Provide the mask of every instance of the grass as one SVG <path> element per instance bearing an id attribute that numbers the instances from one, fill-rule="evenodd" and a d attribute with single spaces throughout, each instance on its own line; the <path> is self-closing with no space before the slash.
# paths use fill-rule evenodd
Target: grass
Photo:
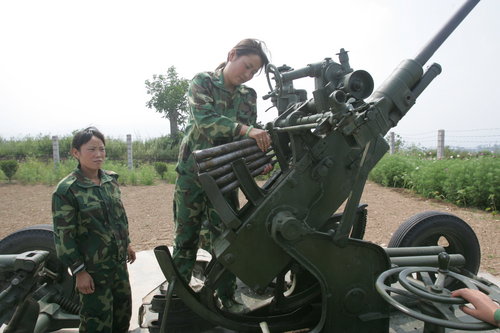
<path id="1" fill-rule="evenodd" d="M 21 184 L 38 184 L 55 185 L 63 178 L 71 172 L 77 166 L 77 162 L 72 159 L 62 161 L 55 166 L 53 162 L 45 162 L 37 160 L 33 158 L 28 158 L 19 164 L 19 168 L 12 180 Z M 140 164 L 129 170 L 126 164 L 119 162 L 107 160 L 104 165 L 104 169 L 113 171 L 119 174 L 119 182 L 123 185 L 154 185 L 160 182 L 165 181 L 174 184 L 176 176 L 174 163 L 169 163 L 167 173 L 166 171 L 163 181 L 155 170 L 153 165 L 149 163 Z M 0 171 L 0 181 L 7 182 L 7 177 Z"/>
<path id="2" fill-rule="evenodd" d="M 496 213 L 500 207 L 500 159 L 494 156 L 488 156 L 460 159 L 449 158 L 440 160 L 419 158 L 414 156 L 407 156 L 397 154 L 385 156 L 370 173 L 371 180 L 385 186 L 407 188 L 425 197 L 444 200 L 463 207 L 473 207 Z"/>

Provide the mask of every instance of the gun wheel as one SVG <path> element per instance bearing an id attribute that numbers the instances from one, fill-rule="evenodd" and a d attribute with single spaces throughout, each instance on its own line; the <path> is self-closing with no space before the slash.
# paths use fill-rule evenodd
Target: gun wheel
<path id="1" fill-rule="evenodd" d="M 465 304 L 465 300 L 459 297 L 452 297 L 449 289 L 433 289 L 439 269 L 432 267 L 398 267 L 383 272 L 377 279 L 375 286 L 380 295 L 390 304 L 398 310 L 409 316 L 434 325 L 461 330 L 489 330 L 495 328 L 492 325 L 472 318 L 464 314 L 459 310 L 459 306 Z M 498 299 L 499 293 L 498 287 L 452 272 L 447 272 L 448 278 L 454 280 L 454 284 L 473 289 L 479 289 L 493 299 Z M 414 274 L 424 278 L 415 279 Z M 434 330 L 424 328 L 424 332 Z"/>
<path id="2" fill-rule="evenodd" d="M 481 258 L 479 242 L 473 230 L 468 224 L 458 217 L 454 215 L 446 213 L 434 211 L 427 211 L 415 215 L 401 224 L 399 228 L 394 233 L 387 247 L 404 247 L 433 246 L 438 245 L 443 246 L 448 254 L 462 254 L 466 260 L 465 269 L 474 274 L 478 272 Z"/>

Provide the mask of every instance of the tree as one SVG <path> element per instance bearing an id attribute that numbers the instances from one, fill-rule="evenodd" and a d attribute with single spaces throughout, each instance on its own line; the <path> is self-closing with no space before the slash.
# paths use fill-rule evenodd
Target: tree
<path id="1" fill-rule="evenodd" d="M 0 161 L 0 168 L 8 179 L 10 183 L 14 175 L 17 171 L 19 166 L 18 162 L 15 160 L 3 160 L 5 161 Z"/>
<path id="2" fill-rule="evenodd" d="M 167 163 L 158 161 L 154 163 L 154 167 L 157 173 L 160 175 L 161 179 L 164 179 L 164 176 L 167 171 L 168 171 L 168 167 Z"/>
<path id="3" fill-rule="evenodd" d="M 187 112 L 187 92 L 189 81 L 183 78 L 179 78 L 175 66 L 170 66 L 167 71 L 167 75 L 153 75 L 153 81 L 147 80 L 145 82 L 147 94 L 151 95 L 151 99 L 145 104 L 150 109 L 154 108 L 158 113 L 164 113 L 163 117 L 168 118 L 170 123 L 170 135 L 176 136 L 179 131 L 179 126 L 183 126 L 186 120 Z"/>

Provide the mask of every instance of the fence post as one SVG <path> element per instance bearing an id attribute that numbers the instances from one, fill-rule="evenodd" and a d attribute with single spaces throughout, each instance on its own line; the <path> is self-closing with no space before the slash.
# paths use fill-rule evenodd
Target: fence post
<path id="1" fill-rule="evenodd" d="M 59 144 L 58 137 L 59 136 L 52 136 L 52 143 L 53 155 L 54 167 L 57 168 L 60 162 Z"/>
<path id="2" fill-rule="evenodd" d="M 389 134 L 390 135 L 390 139 L 389 143 L 390 147 L 390 155 L 394 154 L 395 152 L 395 133 L 391 131 Z"/>
<path id="3" fill-rule="evenodd" d="M 443 129 L 439 129 L 441 130 L 438 130 L 437 152 L 437 159 L 441 159 L 445 157 L 444 149 L 445 145 L 445 132 Z"/>
<path id="4" fill-rule="evenodd" d="M 128 169 L 131 170 L 133 169 L 133 160 L 132 143 L 132 139 L 131 134 L 127 134 L 127 149 L 128 165 Z"/>

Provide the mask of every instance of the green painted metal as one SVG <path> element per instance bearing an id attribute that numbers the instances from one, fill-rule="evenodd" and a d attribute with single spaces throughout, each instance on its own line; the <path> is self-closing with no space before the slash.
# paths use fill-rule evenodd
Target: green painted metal
<path id="1" fill-rule="evenodd" d="M 33 291 L 33 287 L 38 279 L 38 274 L 43 268 L 44 263 L 48 255 L 48 251 L 31 251 L 21 254 L 4 255 L 0 257 L 0 273 L 4 274 L 9 272 L 13 274 L 9 284 L 0 292 L 0 325 L 9 321 L 15 310 L 18 304 L 22 304 L 29 294 Z"/>
<path id="2" fill-rule="evenodd" d="M 42 284 L 44 277 L 49 276 L 57 281 L 57 276 L 53 276 L 53 272 L 48 272 L 44 266 L 50 252 L 38 250 L 16 254 L 0 255 L 0 274 L 3 278 L 7 272 L 10 277 L 8 281 L 3 281 L 4 287 L 0 294 L 0 325 L 8 323 L 5 332 L 23 332 L 44 333 L 64 328 L 79 327 L 78 306 L 61 296 L 57 286 L 53 285 Z"/>
<path id="3" fill-rule="evenodd" d="M 377 276 L 391 267 L 391 260 L 385 251 L 373 244 L 349 238 L 357 217 L 357 209 L 368 174 L 388 150 L 384 135 L 399 122 L 415 103 L 416 99 L 441 71 L 440 65 L 434 64 L 425 72 L 422 67 L 479 1 L 466 2 L 414 59 L 405 59 L 373 93 L 373 80 L 366 71 L 352 69 L 349 63 L 348 53 L 342 48 L 338 54 L 338 62 L 328 58 L 295 70 L 287 66 L 278 67 L 272 64 L 265 68 L 271 90 L 267 96 L 278 110 L 278 118 L 265 126 L 272 138 L 273 150 L 280 170 L 259 190 L 249 171 L 245 167 L 243 149 L 239 158 L 225 151 L 228 147 L 222 146 L 211 149 L 212 157 L 205 151 L 194 152 L 199 167 L 200 181 L 227 228 L 215 241 L 214 251 L 218 266 L 209 273 L 215 278 L 227 270 L 233 273 L 254 291 L 263 290 L 292 265 L 297 264 L 317 280 L 321 291 L 321 318 L 311 332 L 382 332 L 388 329 L 388 308 L 374 288 L 374 282 Z M 224 202 L 217 179 L 208 174 L 219 167 L 210 168 L 209 164 L 222 159 L 230 164 L 241 188 L 248 198 L 248 203 L 237 212 Z M 437 264 L 436 256 L 426 257 L 426 251 L 415 249 L 402 257 L 391 259 L 401 265 Z M 309 100 L 305 91 L 294 89 L 293 81 L 305 77 L 314 77 L 315 88 Z M 338 224 L 332 226 L 328 221 L 344 202 L 345 206 Z M 458 266 L 463 265 L 463 257 L 455 256 L 452 263 Z M 377 308 L 371 308 L 365 304 L 375 304 Z"/>

